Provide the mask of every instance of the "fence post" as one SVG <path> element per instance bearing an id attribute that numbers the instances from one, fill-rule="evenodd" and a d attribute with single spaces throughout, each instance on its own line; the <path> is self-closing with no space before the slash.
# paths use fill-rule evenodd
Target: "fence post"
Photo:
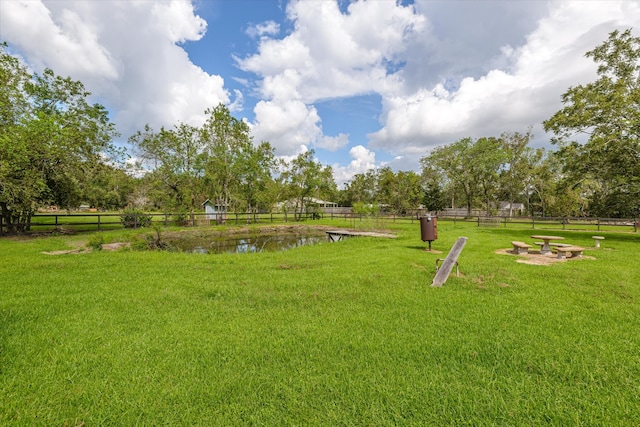
<path id="1" fill-rule="evenodd" d="M 535 229 L 535 218 L 532 214 L 531 220 L 532 218 L 532 229 Z"/>
<path id="2" fill-rule="evenodd" d="M 3 218 L 4 217 L 0 216 L 0 236 L 4 235 L 3 234 Z"/>
<path id="3" fill-rule="evenodd" d="M 98 218 L 98 231 L 102 230 L 101 229 L 101 215 L 98 214 L 97 216 Z"/>
<path id="4" fill-rule="evenodd" d="M 134 213 L 134 229 L 137 229 L 138 228 L 137 213 Z"/>
<path id="5" fill-rule="evenodd" d="M 600 223 L 599 218 L 596 219 L 597 223 L 597 230 L 600 231 Z"/>

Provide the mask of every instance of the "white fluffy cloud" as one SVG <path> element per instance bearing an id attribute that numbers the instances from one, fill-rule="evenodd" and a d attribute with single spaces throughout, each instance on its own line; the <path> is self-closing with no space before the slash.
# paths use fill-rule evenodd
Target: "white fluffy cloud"
<path id="1" fill-rule="evenodd" d="M 424 24 L 424 18 L 414 13 L 412 7 L 404 7 L 388 1 L 376 2 L 358 2 L 350 4 L 346 14 L 341 12 L 336 2 L 330 1 L 311 2 L 305 1 L 293 1 L 287 8 L 287 16 L 294 24 L 294 31 L 282 39 L 262 38 L 256 54 L 238 61 L 240 67 L 264 78 L 259 89 L 265 99 L 299 99 L 307 103 L 312 103 L 320 99 L 342 96 L 349 96 L 381 90 L 394 85 L 394 81 L 388 81 L 387 67 L 391 62 L 404 60 L 405 42 L 410 35 L 420 32 Z"/>
<path id="2" fill-rule="evenodd" d="M 370 135 L 371 147 L 397 153 L 424 153 L 432 146 L 450 142 L 462 137 L 494 136 L 506 131 L 525 131 L 527 126 L 533 125 L 535 134 L 544 134 L 540 123 L 560 108 L 560 96 L 571 86 L 595 79 L 595 66 L 591 60 L 584 57 L 584 53 L 603 41 L 613 29 L 640 25 L 640 10 L 638 2 L 563 2 L 551 3 L 547 15 L 538 21 L 535 29 L 529 33 L 521 46 L 503 45 L 501 50 L 503 69 L 493 69 L 477 78 L 469 77 L 462 79 L 454 89 L 449 91 L 444 88 L 445 81 L 432 86 L 424 86 L 406 95 L 400 93 L 383 97 L 383 129 Z"/>
<path id="3" fill-rule="evenodd" d="M 0 2 L 0 37 L 16 47 L 37 72 L 46 67 L 52 68 L 57 74 L 70 76 L 83 82 L 96 98 L 113 112 L 113 120 L 125 137 L 148 123 L 156 127 L 173 125 L 179 121 L 198 123 L 204 119 L 203 113 L 206 108 L 229 100 L 229 95 L 220 76 L 208 74 L 190 61 L 185 51 L 178 43 L 199 40 L 206 30 L 206 22 L 194 13 L 193 5 L 187 1 L 176 0 L 159 2 L 117 1 L 74 2 L 57 0 L 16 0 Z"/>
<path id="4" fill-rule="evenodd" d="M 280 31 L 280 25 L 272 20 L 270 20 L 263 23 L 258 24 L 249 26 L 246 31 L 247 35 L 251 37 L 256 37 L 273 36 L 277 35 Z"/>
<path id="5" fill-rule="evenodd" d="M 316 141 L 316 146 L 325 149 L 329 151 L 335 151 L 339 149 L 348 145 L 349 141 L 349 135 L 341 133 L 334 137 L 324 136 Z"/>
<path id="6" fill-rule="evenodd" d="M 294 30 L 282 39 L 263 37 L 260 42 L 257 53 L 246 58 L 238 60 L 238 65 L 244 70 L 257 74 L 261 79 L 258 90 L 263 99 L 255 106 L 256 121 L 254 129 L 257 134 L 267 137 L 281 154 L 290 154 L 301 144 L 330 149 L 336 149 L 349 143 L 347 135 L 327 136 L 322 134 L 321 122 L 313 103 L 319 100 L 338 97 L 345 97 L 382 91 L 393 92 L 399 81 L 388 70 L 390 64 L 401 63 L 405 58 L 405 42 L 411 34 L 419 33 L 424 28 L 424 18 L 416 14 L 411 6 L 405 7 L 389 1 L 377 2 L 356 2 L 350 4 L 345 14 L 340 10 L 337 3 L 332 1 L 309 2 L 305 1 L 294 1 L 287 6 L 287 15 L 294 25 Z M 281 114 L 293 108 L 299 113 L 286 117 Z M 284 132 L 278 132 L 279 124 L 286 125 Z"/>
<path id="7" fill-rule="evenodd" d="M 300 101 L 294 100 L 289 100 L 276 103 L 269 101 L 259 101 L 254 110 L 256 117 L 256 122 L 252 126 L 252 131 L 256 140 L 273 142 L 278 141 L 278 155 L 290 155 L 298 152 L 301 146 L 308 146 L 310 141 L 314 141 L 321 137 L 321 129 L 318 124 L 320 120 L 317 111 L 313 106 L 309 107 Z"/>
<path id="8" fill-rule="evenodd" d="M 107 79 L 117 78 L 119 72 L 111 54 L 98 40 L 98 35 L 101 25 L 94 20 L 84 18 L 78 11 L 66 9 L 58 10 L 55 14 L 41 1 L 12 1 L 0 3 L 0 33 L 3 38 L 23 49 L 31 60 L 31 65 L 37 68 L 49 67 L 67 74 L 72 71 L 80 77 L 97 76 Z"/>
<path id="9" fill-rule="evenodd" d="M 333 137 L 323 135 L 320 118 L 315 107 L 306 104 L 298 100 L 280 100 L 276 101 L 259 101 L 254 109 L 255 117 L 255 123 L 251 124 L 252 132 L 257 141 L 268 141 L 277 148 L 278 154 L 285 156 L 298 152 L 301 146 L 307 147 L 311 145 L 331 151 L 334 151 L 345 146 L 349 143 L 349 135 L 341 133 Z"/>
<path id="10" fill-rule="evenodd" d="M 336 183 L 341 186 L 348 181 L 351 180 L 354 175 L 363 173 L 380 165 L 376 165 L 375 153 L 360 144 L 351 148 L 349 152 L 351 162 L 345 166 L 338 164 L 334 164 L 332 167 Z"/>

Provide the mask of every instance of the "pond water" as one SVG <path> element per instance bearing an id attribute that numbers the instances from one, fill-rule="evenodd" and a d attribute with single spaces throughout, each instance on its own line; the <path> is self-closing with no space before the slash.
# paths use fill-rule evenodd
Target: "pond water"
<path id="1" fill-rule="evenodd" d="M 283 251 L 303 246 L 312 245 L 326 241 L 324 234 L 317 234 L 280 233 L 271 235 L 260 234 L 213 236 L 181 236 L 181 238 L 169 238 L 165 240 L 172 246 L 182 251 L 203 254 L 210 253 L 214 254 L 227 253 L 247 253 Z"/>

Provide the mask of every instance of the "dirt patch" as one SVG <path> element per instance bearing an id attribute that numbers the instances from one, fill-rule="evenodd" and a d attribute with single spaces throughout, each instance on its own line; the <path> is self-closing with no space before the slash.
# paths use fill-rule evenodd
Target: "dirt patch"
<path id="1" fill-rule="evenodd" d="M 91 249 L 86 246 L 86 241 L 76 241 L 69 244 L 74 248 L 72 249 L 52 251 L 46 251 L 41 253 L 48 255 L 58 255 L 75 254 L 79 254 L 91 252 Z"/>
<path id="2" fill-rule="evenodd" d="M 128 242 L 115 242 L 117 243 L 102 244 L 100 248 L 104 251 L 116 251 L 118 250 L 126 247 L 130 247 L 130 243 Z"/>
<path id="3" fill-rule="evenodd" d="M 525 264 L 536 265 L 551 265 L 555 263 L 572 262 L 587 259 L 595 260 L 594 257 L 584 255 L 579 258 L 572 258 L 558 259 L 556 254 L 542 254 L 538 251 L 531 251 L 527 254 L 516 254 L 512 253 L 512 249 L 500 249 L 494 252 L 503 255 L 510 255 L 518 258 L 516 262 Z"/>
<path id="4" fill-rule="evenodd" d="M 47 251 L 41 253 L 48 255 L 56 255 L 79 254 L 88 253 L 92 251 L 92 249 L 87 247 L 78 247 L 78 248 L 67 250 Z M 122 248 L 131 246 L 129 242 L 116 242 L 118 243 L 103 244 L 100 248 L 104 251 L 116 251 Z"/>
<path id="5" fill-rule="evenodd" d="M 80 249 L 66 250 L 50 251 L 42 252 L 43 254 L 50 255 L 58 255 L 73 254 L 77 254 L 89 252 L 90 250 L 86 249 L 82 249 L 78 248 Z"/>

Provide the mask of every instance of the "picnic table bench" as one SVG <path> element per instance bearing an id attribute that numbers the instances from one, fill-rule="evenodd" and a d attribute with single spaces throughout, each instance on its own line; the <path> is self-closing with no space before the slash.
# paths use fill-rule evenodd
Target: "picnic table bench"
<path id="1" fill-rule="evenodd" d="M 592 236 L 592 237 L 595 241 L 595 246 L 596 248 L 600 248 L 600 240 L 604 240 L 605 238 L 602 236 Z"/>
<path id="2" fill-rule="evenodd" d="M 571 258 L 577 258 L 581 257 L 584 250 L 584 248 L 576 246 L 560 246 L 562 247 L 557 247 L 557 258 L 560 259 L 565 259 L 567 254 L 567 253 L 571 253 Z"/>
<path id="3" fill-rule="evenodd" d="M 523 242 L 517 241 L 512 241 L 511 243 L 513 246 L 513 253 L 518 254 L 528 254 L 528 251 L 532 246 Z"/>

